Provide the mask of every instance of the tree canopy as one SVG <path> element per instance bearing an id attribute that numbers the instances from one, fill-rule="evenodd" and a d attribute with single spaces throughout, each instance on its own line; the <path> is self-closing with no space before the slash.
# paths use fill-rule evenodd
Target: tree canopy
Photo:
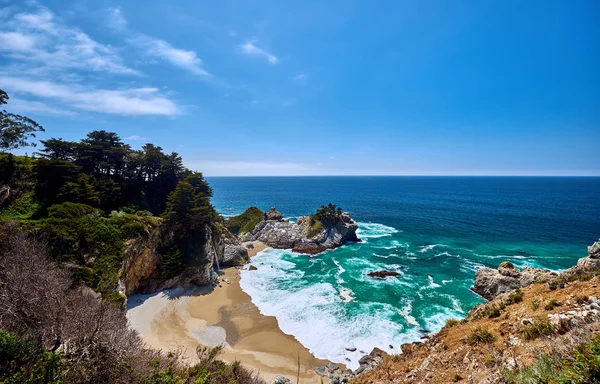
<path id="1" fill-rule="evenodd" d="M 36 144 L 30 141 L 32 139 L 36 137 L 36 132 L 42 132 L 45 130 L 37 122 L 27 117 L 18 114 L 10 113 L 5 110 L 0 110 L 0 151 L 4 152 L 27 146 L 35 146 Z M 9 97 L 7 93 L 0 88 L 0 105 L 4 105 L 8 103 Z"/>

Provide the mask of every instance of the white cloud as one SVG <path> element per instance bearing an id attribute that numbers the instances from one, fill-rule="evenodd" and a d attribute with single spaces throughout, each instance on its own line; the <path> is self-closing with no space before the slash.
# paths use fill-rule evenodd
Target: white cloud
<path id="1" fill-rule="evenodd" d="M 54 107 L 45 103 L 37 101 L 18 99 L 11 98 L 9 106 L 11 112 L 20 113 L 34 113 L 42 115 L 70 116 L 73 116 L 77 114 L 76 112 L 64 109 Z"/>
<path id="2" fill-rule="evenodd" d="M 36 43 L 36 39 L 35 36 L 12 31 L 14 32 L 0 32 L 0 50 L 9 51 L 17 51 L 21 52 L 33 50 Z"/>
<path id="3" fill-rule="evenodd" d="M 293 76 L 292 75 L 292 79 L 297 82 L 302 83 L 306 80 L 307 76 L 305 73 L 299 73 Z"/>
<path id="4" fill-rule="evenodd" d="M 124 30 L 127 26 L 127 22 L 119 6 L 114 8 L 107 8 L 108 18 L 108 26 L 114 29 L 119 31 Z"/>
<path id="5" fill-rule="evenodd" d="M 274 64 L 278 63 L 279 59 L 274 55 L 263 49 L 254 44 L 254 42 L 247 42 L 239 46 L 242 52 L 247 55 L 265 58 L 269 63 Z"/>
<path id="6" fill-rule="evenodd" d="M 0 23 L 0 52 L 15 62 L 38 69 L 67 70 L 74 69 L 132 75 L 138 72 L 126 66 L 116 50 L 110 46 L 99 43 L 77 28 L 66 25 L 47 8 L 39 7 L 34 11 L 17 13 Z"/>
<path id="7" fill-rule="evenodd" d="M 211 74 L 202 68 L 202 60 L 198 58 L 196 53 L 192 51 L 176 48 L 167 42 L 163 40 L 141 35 L 129 41 L 145 50 L 148 55 L 160 58 L 176 66 L 191 72 L 197 75 L 206 76 L 211 76 Z"/>
<path id="8" fill-rule="evenodd" d="M 147 137 L 143 137 L 138 135 L 133 135 L 126 138 L 124 139 L 127 141 L 147 141 L 148 139 Z"/>
<path id="9" fill-rule="evenodd" d="M 160 95 L 157 88 L 137 88 L 112 90 L 108 89 L 100 89 L 75 85 L 69 85 L 24 78 L 0 76 L 0 83 L 7 92 L 12 92 L 28 94 L 36 97 L 58 101 L 65 104 L 74 109 L 110 114 L 125 115 L 164 115 L 171 116 L 181 113 L 180 109 L 170 100 Z"/>

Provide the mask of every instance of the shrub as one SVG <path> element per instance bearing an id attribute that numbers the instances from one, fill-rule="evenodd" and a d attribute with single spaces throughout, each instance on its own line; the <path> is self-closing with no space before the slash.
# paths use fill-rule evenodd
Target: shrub
<path id="1" fill-rule="evenodd" d="M 501 312 L 500 308 L 498 308 L 498 306 L 494 304 L 487 306 L 485 313 L 486 314 L 488 318 L 496 318 L 500 316 Z"/>
<path id="2" fill-rule="evenodd" d="M 255 206 L 254 206 L 249 208 L 241 214 L 237 216 L 230 217 L 225 221 L 225 225 L 231 233 L 236 234 L 241 234 L 249 232 L 253 230 L 258 223 L 264 219 L 264 212 Z"/>
<path id="3" fill-rule="evenodd" d="M 524 292 L 520 289 L 517 289 L 509 294 L 506 304 L 509 304 L 507 305 L 518 303 L 522 301 L 524 296 Z"/>
<path id="4" fill-rule="evenodd" d="M 493 343 L 496 338 L 490 331 L 486 329 L 481 326 L 477 326 L 479 327 L 474 328 L 471 332 L 467 337 L 467 341 L 469 345 L 476 346 L 476 345 Z"/>
<path id="5" fill-rule="evenodd" d="M 461 375 L 457 374 L 455 374 L 452 379 L 453 382 L 458 382 L 464 379 L 463 378 Z"/>
<path id="6" fill-rule="evenodd" d="M 459 323 L 460 322 L 456 319 L 450 319 L 446 322 L 445 326 L 449 328 L 451 328 L 458 325 Z"/>
<path id="7" fill-rule="evenodd" d="M 540 304 L 540 300 L 537 298 L 533 298 L 535 299 L 531 300 L 530 305 L 533 310 L 537 310 L 538 309 Z"/>
<path id="8" fill-rule="evenodd" d="M 557 282 L 555 280 L 548 282 L 549 286 L 549 289 L 552 290 L 552 291 L 557 289 Z"/>
<path id="9" fill-rule="evenodd" d="M 533 321 L 533 323 L 526 325 L 521 332 L 522 337 L 526 340 L 533 340 L 542 336 L 547 336 L 556 333 L 556 329 L 550 322 L 547 318 L 538 318 Z"/>
<path id="10" fill-rule="evenodd" d="M 98 211 L 97 209 L 88 205 L 80 203 L 64 202 L 66 203 L 52 205 L 48 210 L 48 215 L 50 218 L 71 219 L 80 218 Z"/>
<path id="11" fill-rule="evenodd" d="M 551 299 L 544 307 L 544 309 L 548 311 L 552 310 L 556 307 L 560 306 L 562 304 L 555 299 Z"/>
<path id="12" fill-rule="evenodd" d="M 323 228 L 323 225 L 321 221 L 311 219 L 311 224 L 307 234 L 307 238 L 311 238 L 319 234 Z"/>
<path id="13" fill-rule="evenodd" d="M 577 346 L 567 353 L 567 358 L 556 352 L 549 354 L 541 354 L 529 367 L 506 370 L 503 373 L 504 382 L 511 384 L 530 383 L 558 383 L 556 384 L 600 383 L 600 335 L 594 334 L 590 341 Z"/>
<path id="14" fill-rule="evenodd" d="M 339 219 L 343 212 L 342 208 L 335 205 L 331 203 L 327 205 L 322 205 L 315 213 L 310 215 L 310 218 L 315 221 L 319 221 L 323 223 L 323 225 L 328 226 L 334 225 Z"/>

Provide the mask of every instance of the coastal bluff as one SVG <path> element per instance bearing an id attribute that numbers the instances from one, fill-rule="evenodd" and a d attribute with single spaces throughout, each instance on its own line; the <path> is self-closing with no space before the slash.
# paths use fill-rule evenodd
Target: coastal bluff
<path id="1" fill-rule="evenodd" d="M 251 241 L 259 241 L 271 247 L 281 249 L 290 249 L 295 252 L 307 254 L 317 254 L 327 250 L 337 248 L 349 242 L 359 242 L 360 240 L 357 235 L 358 224 L 352 219 L 348 213 L 343 212 L 334 205 L 323 206 L 313 215 L 299 217 L 295 223 L 286 219 L 274 208 L 264 214 L 263 218 L 250 231 L 237 235 L 242 242 Z"/>

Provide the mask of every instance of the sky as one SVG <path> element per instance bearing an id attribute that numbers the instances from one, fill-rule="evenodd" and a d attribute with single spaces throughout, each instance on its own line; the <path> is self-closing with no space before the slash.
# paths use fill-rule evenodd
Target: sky
<path id="1" fill-rule="evenodd" d="M 600 2 L 593 0 L 554 1 L 428 0 L 335 1 L 239 0 L 202 1 L 188 0 L 59 0 L 34 1 L 0 0 L 0 87 L 11 96 L 6 110 L 35 118 L 47 131 L 38 137 L 78 140 L 94 129 L 116 132 L 135 149 L 149 142 L 180 154 L 188 167 L 210 176 L 300 175 L 600 175 Z"/>

